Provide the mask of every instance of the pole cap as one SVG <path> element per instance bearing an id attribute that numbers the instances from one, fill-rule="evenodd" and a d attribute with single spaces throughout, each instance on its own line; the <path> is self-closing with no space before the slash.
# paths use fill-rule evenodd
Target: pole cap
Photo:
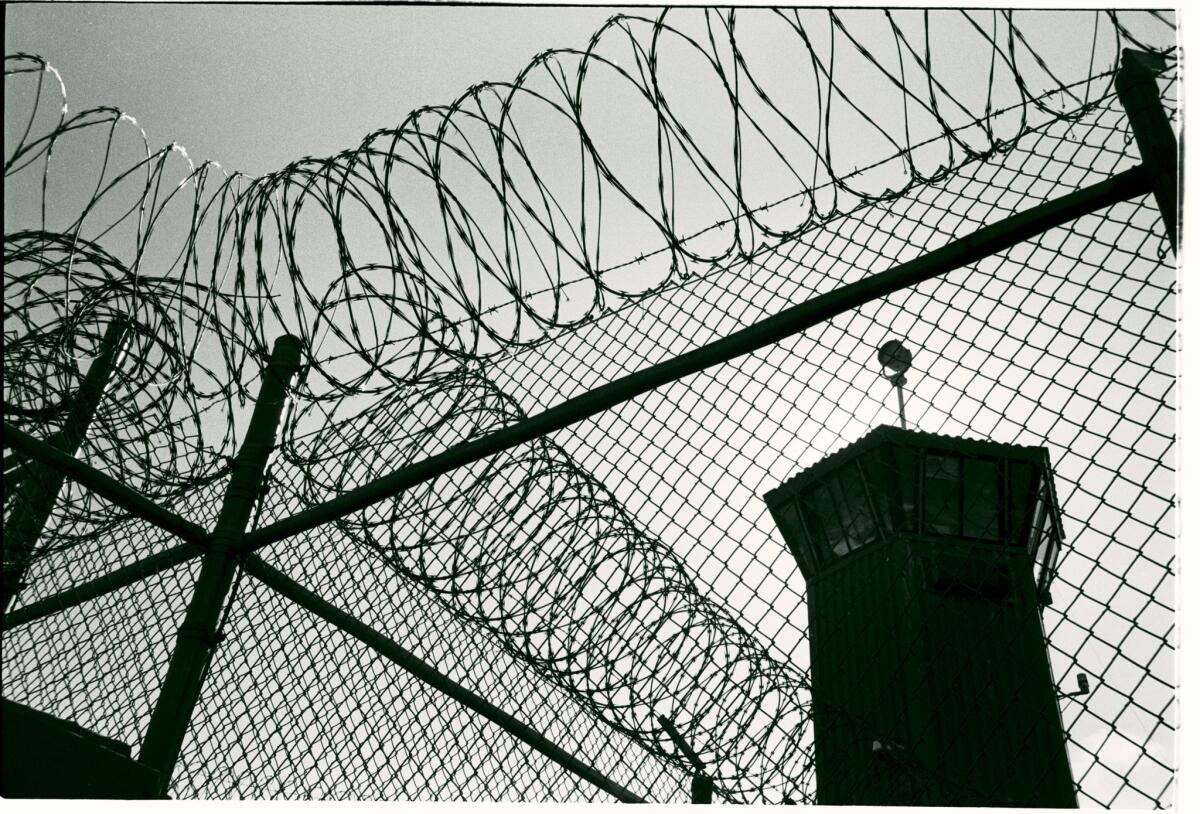
<path id="1" fill-rule="evenodd" d="M 303 343 L 301 339 L 289 334 L 283 334 L 276 339 L 273 346 L 271 356 L 273 363 L 280 364 L 293 369 L 299 366 L 303 352 Z"/>

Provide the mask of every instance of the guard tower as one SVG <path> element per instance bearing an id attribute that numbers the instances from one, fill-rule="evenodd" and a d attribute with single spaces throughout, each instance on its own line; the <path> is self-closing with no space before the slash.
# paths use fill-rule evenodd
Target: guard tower
<path id="1" fill-rule="evenodd" d="M 807 583 L 817 791 L 820 804 L 1066 807 L 1077 806 L 1040 616 L 1063 537 L 1047 450 L 927 434 L 883 425 L 766 494 L 764 498 Z"/>

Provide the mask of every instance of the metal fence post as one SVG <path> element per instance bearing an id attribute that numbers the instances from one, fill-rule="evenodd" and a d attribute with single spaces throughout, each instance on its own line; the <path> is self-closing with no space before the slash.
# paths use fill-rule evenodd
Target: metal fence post
<path id="1" fill-rule="evenodd" d="M 190 602 L 140 751 L 139 760 L 159 771 L 161 790 L 165 795 L 201 690 L 203 679 L 216 644 L 220 617 L 237 568 L 238 550 L 256 502 L 262 492 L 264 470 L 272 450 L 289 383 L 301 362 L 301 340 L 285 335 L 277 340 L 261 383 L 259 393 L 242 446 L 236 458 L 220 512 Z"/>
<path id="2" fill-rule="evenodd" d="M 1114 79 L 1116 93 L 1128 117 L 1144 164 L 1153 173 L 1153 193 L 1161 213 L 1172 248 L 1177 250 L 1178 205 L 1177 188 L 1177 143 L 1175 134 L 1161 102 L 1156 77 L 1165 67 L 1165 59 L 1159 55 L 1124 48 L 1121 66 Z"/>
<path id="3" fill-rule="evenodd" d="M 0 588 L 0 607 L 5 613 L 25 585 L 24 578 L 29 567 L 36 544 L 50 516 L 64 481 L 62 474 L 40 463 L 28 462 L 27 474 L 15 488 L 13 509 L 3 533 L 3 576 Z M 129 324 L 123 317 L 109 323 L 101 340 L 100 349 L 70 407 L 62 429 L 53 439 L 53 446 L 74 458 L 91 424 L 101 399 L 112 377 Z"/>

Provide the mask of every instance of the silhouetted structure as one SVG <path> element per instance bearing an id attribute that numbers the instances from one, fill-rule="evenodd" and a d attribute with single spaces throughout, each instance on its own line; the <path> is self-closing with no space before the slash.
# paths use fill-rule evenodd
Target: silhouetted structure
<path id="1" fill-rule="evenodd" d="M 0 796 L 17 799 L 38 798 L 63 799 L 152 799 L 158 796 L 160 778 L 154 770 L 132 758 L 129 745 L 67 721 L 4 698 L 0 706 L 0 728 L 3 734 L 0 767 Z"/>
<path id="2" fill-rule="evenodd" d="M 808 587 L 818 802 L 825 804 L 990 805 L 1074 807 L 1076 802 L 1039 612 L 1047 597 L 1062 534 L 1046 449 L 944 437 L 882 426 L 764 495 L 805 579 Z"/>

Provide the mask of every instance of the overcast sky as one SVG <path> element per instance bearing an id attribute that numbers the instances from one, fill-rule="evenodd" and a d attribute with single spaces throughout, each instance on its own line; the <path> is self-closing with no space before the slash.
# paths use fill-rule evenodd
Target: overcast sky
<path id="1" fill-rule="evenodd" d="M 608 8 L 450 7 L 373 6 L 369 7 L 201 5 L 51 3 L 6 6 L 6 54 L 22 51 L 41 55 L 64 76 L 72 109 L 110 104 L 138 118 L 154 145 L 178 140 L 196 160 L 216 160 L 229 170 L 258 174 L 275 170 L 300 157 L 330 155 L 353 146 L 374 129 L 396 126 L 410 111 L 422 105 L 450 103 L 476 82 L 512 80 L 536 53 L 552 47 L 585 47 L 591 35 L 616 11 Z"/>

